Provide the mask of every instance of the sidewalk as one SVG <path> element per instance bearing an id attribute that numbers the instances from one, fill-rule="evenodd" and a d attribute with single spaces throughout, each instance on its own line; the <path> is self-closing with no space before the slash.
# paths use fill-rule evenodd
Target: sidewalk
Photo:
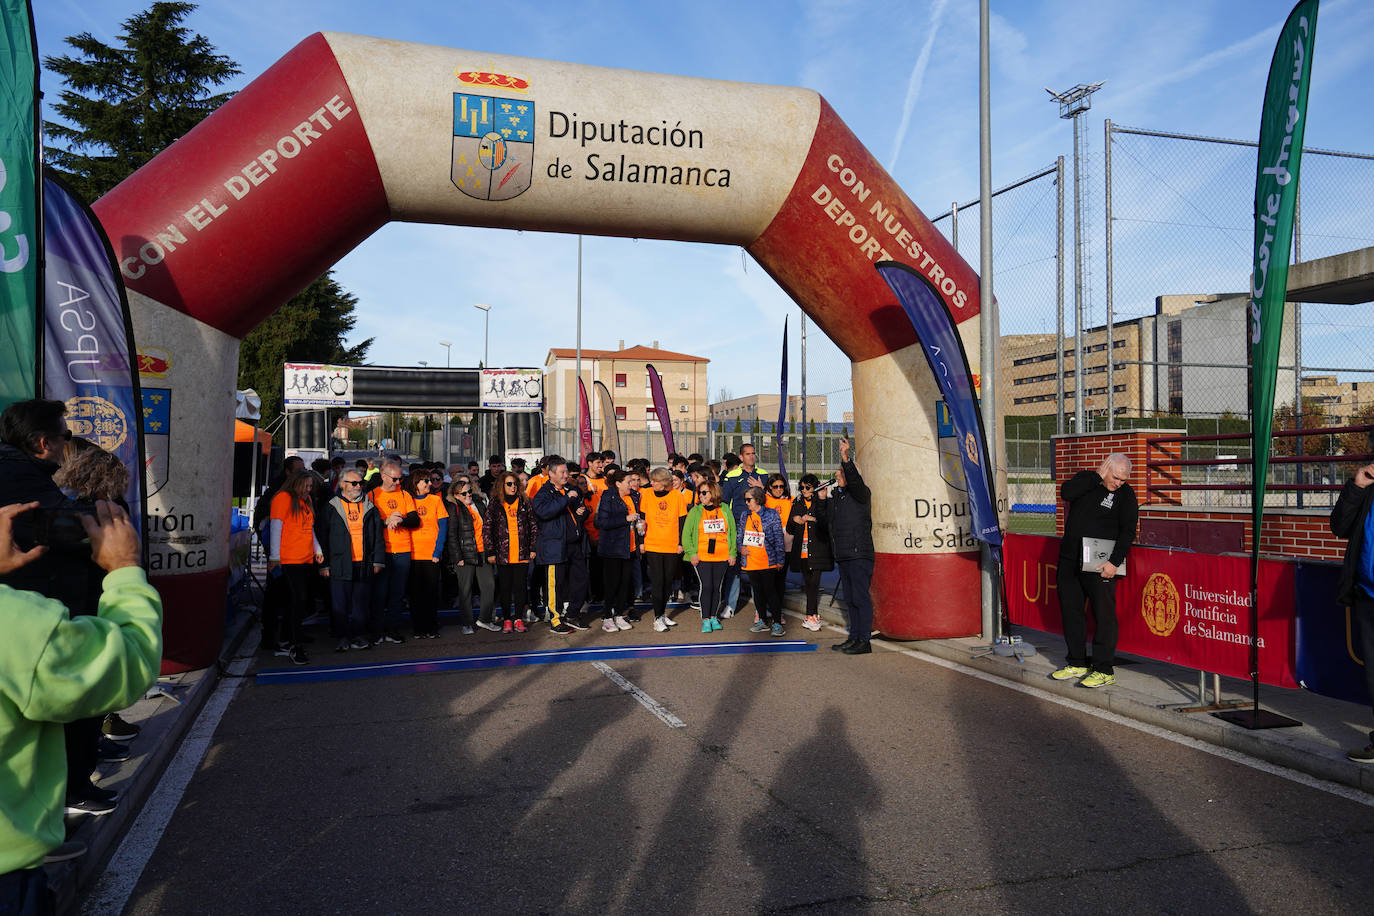
<path id="1" fill-rule="evenodd" d="M 1126 717 L 1320 778 L 1374 793 L 1374 765 L 1354 763 L 1345 757 L 1347 749 L 1366 745 L 1374 720 L 1369 706 L 1328 698 L 1300 689 L 1285 689 L 1261 685 L 1260 708 L 1300 721 L 1297 727 L 1248 730 L 1215 717 L 1210 711 L 1183 712 L 1171 707 L 1204 705 L 1198 701 L 1199 675 L 1195 670 L 1133 656 L 1119 655 L 1115 666 L 1116 684 L 1107 688 L 1083 689 L 1073 681 L 1053 681 L 1048 675 L 1063 663 L 1064 647 L 1062 636 L 1017 626 L 1016 633 L 1038 651 L 1021 661 L 1014 657 L 978 654 L 987 642 L 977 637 L 891 643 L 1041 691 L 1112 711 Z M 1250 709 L 1253 695 L 1250 681 L 1221 677 L 1221 701 L 1240 700 Z M 842 602 L 830 607 L 830 596 L 823 591 L 819 607 L 823 621 L 845 627 Z M 784 603 L 787 610 L 804 616 L 804 595 L 790 590 Z M 1212 703 L 1212 676 L 1207 675 L 1207 703 Z"/>

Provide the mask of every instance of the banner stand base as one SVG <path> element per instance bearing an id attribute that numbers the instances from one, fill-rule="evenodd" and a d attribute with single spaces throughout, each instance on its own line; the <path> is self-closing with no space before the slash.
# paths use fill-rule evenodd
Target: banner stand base
<path id="1" fill-rule="evenodd" d="M 1250 730 L 1299 726 L 1303 724 L 1297 720 L 1268 711 L 1250 708 L 1242 710 L 1233 710 L 1211 713 L 1215 717 Z"/>

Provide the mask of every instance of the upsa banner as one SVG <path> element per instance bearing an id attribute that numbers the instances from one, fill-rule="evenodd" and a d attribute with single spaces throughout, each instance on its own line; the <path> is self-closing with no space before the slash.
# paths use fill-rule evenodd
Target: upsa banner
<path id="1" fill-rule="evenodd" d="M 1249 559 L 1134 546 L 1127 559 L 1128 576 L 1117 587 L 1117 615 L 1120 628 L 1118 651 L 1227 676 L 1249 679 Z M 1005 565 L 1008 608 L 1012 623 L 1054 633 L 1063 633 L 1056 582 L 1059 538 L 1009 533 L 1006 537 Z M 1259 673 L 1262 683 L 1288 688 L 1299 687 L 1295 667 L 1295 563 L 1261 560 L 1259 566 Z"/>

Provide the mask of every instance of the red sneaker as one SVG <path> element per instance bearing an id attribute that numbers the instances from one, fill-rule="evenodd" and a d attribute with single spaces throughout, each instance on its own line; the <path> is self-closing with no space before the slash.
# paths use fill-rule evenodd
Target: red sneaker
<path id="1" fill-rule="evenodd" d="M 517 633 L 525 633 L 527 629 L 526 625 L 523 620 L 518 619 L 514 621 L 514 628 Z"/>
<path id="2" fill-rule="evenodd" d="M 512 627 L 512 623 L 509 619 L 503 622 L 502 631 L 505 634 L 510 634 L 513 632 Z"/>

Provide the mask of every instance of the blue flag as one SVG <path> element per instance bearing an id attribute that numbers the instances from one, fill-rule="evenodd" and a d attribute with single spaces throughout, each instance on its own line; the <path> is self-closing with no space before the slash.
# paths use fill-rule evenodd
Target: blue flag
<path id="1" fill-rule="evenodd" d="M 959 447 L 960 458 L 964 473 L 974 536 L 994 547 L 1001 547 L 1002 536 L 992 497 L 991 465 L 969 363 L 951 313 L 939 292 L 924 276 L 904 264 L 884 260 L 876 265 L 879 274 L 894 292 L 914 327 L 921 346 L 949 410 Z"/>
<path id="2" fill-rule="evenodd" d="M 144 513 L 144 480 L 142 402 L 136 369 L 137 362 L 125 291 L 109 242 L 92 212 L 63 184 L 49 175 L 44 180 L 45 291 L 43 396 L 67 403 L 67 423 L 74 436 L 82 437 L 119 457 L 129 470 L 129 487 L 125 494 L 134 528 L 140 531 Z"/>
<path id="3" fill-rule="evenodd" d="M 786 473 L 784 458 L 783 430 L 787 412 L 788 400 L 788 350 L 787 317 L 785 317 L 781 364 L 781 391 L 779 412 L 775 429 L 775 450 L 778 466 L 778 472 L 785 477 Z"/>

